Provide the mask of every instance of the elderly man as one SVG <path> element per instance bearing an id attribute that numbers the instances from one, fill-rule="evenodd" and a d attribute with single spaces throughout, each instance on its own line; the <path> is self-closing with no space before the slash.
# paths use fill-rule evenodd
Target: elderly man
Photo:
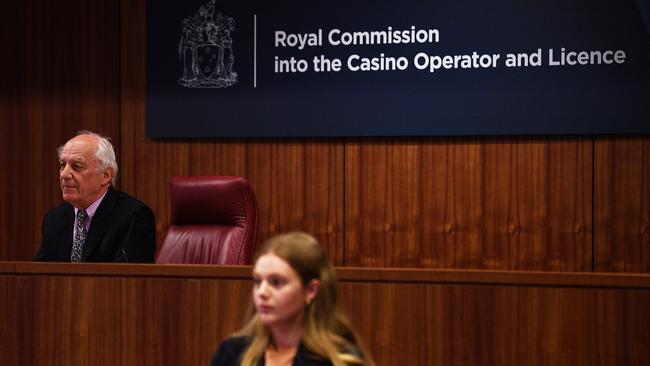
<path id="1" fill-rule="evenodd" d="M 60 168 L 60 184 L 64 203 L 46 213 L 42 228 L 42 240 L 40 248 L 34 259 L 44 261 L 101 262 L 153 262 L 155 250 L 155 220 L 152 210 L 143 203 L 125 193 L 113 189 L 118 169 L 113 148 L 108 139 L 92 132 L 82 131 L 58 149 Z"/>

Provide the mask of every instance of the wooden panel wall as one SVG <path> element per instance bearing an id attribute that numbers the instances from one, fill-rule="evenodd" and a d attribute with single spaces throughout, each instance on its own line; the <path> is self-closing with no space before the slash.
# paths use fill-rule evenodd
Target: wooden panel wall
<path id="1" fill-rule="evenodd" d="M 592 166 L 591 141 L 575 139 L 483 139 L 474 141 L 460 140 L 411 140 L 376 143 L 360 142 L 346 146 L 346 193 L 349 205 L 346 211 L 346 229 L 347 237 L 346 264 L 361 266 L 506 269 L 591 271 L 592 243 Z"/>
<path id="2" fill-rule="evenodd" d="M 151 140 L 145 136 L 145 85 L 144 33 L 145 1 L 116 0 L 98 3 L 69 0 L 55 3 L 34 0 L 10 5 L 13 17 L 2 25 L 7 34 L 18 35 L 7 40 L 14 56 L 0 59 L 6 72 L 0 102 L 0 158 L 4 167 L 0 184 L 0 221 L 8 230 L 0 230 L 0 260 L 29 260 L 37 250 L 43 214 L 60 201 L 54 150 L 78 129 L 91 129 L 112 136 L 118 150 L 121 188 L 147 202 L 156 212 L 159 241 L 169 222 L 169 180 L 172 175 L 227 174 L 248 176 L 259 198 L 261 218 L 260 241 L 283 230 L 300 229 L 317 234 L 337 265 L 576 271 L 650 272 L 649 236 L 650 188 L 650 137 L 573 137 L 528 137 L 459 139 L 425 138 L 291 140 Z"/>
<path id="3" fill-rule="evenodd" d="M 596 267 L 596 271 L 621 272 L 650 272 L 650 138 L 621 138 L 615 139 L 599 138 L 595 146 L 595 185 Z"/>
<path id="4" fill-rule="evenodd" d="M 206 365 L 221 339 L 241 326 L 247 302 L 250 297 L 250 280 L 235 280 L 219 283 L 181 279 L 161 279 L 54 276 L 39 277 L 14 279 L 8 283 L 6 278 L 0 278 L 0 289 L 10 285 L 13 298 L 8 309 L 14 316 L 9 318 L 9 328 L 16 331 L 3 341 L 7 350 L 0 358 L 12 357 L 3 361 L 5 365 Z"/>
<path id="5" fill-rule="evenodd" d="M 503 365 L 572 365 L 647 365 L 650 360 L 650 296 L 648 276 L 605 276 L 562 274 L 444 271 L 371 270 L 366 271 L 339 269 L 343 307 L 379 365 Z M 71 273 L 30 273 L 42 264 L 16 264 L 32 271 L 0 276 L 0 290 L 8 295 L 0 305 L 3 326 L 0 330 L 0 362 L 5 365 L 206 365 L 221 339 L 241 326 L 250 295 L 250 267 L 177 266 L 125 265 L 68 265 Z M 83 273 L 84 268 L 98 268 L 102 274 Z M 143 266 L 146 273 L 133 275 Z"/>
<path id="6" fill-rule="evenodd" d="M 111 136 L 119 149 L 119 53 L 119 4 L 114 1 L 89 2 L 80 0 L 52 1 L 14 1 L 3 5 L 4 18 L 2 23 L 3 47 L 5 51 L 0 59 L 0 67 L 3 71 L 0 94 L 0 159 L 2 166 L 0 185 L 0 221 L 2 225 L 0 232 L 0 258 L 8 260 L 29 260 L 35 255 L 40 239 L 40 229 L 44 213 L 62 200 L 58 182 L 58 164 L 56 149 L 78 130 L 88 129 Z"/>
<path id="7" fill-rule="evenodd" d="M 649 361 L 650 351 L 642 343 L 650 338 L 650 319 L 644 309 L 650 302 L 647 291 L 628 293 L 618 290 L 545 287 L 529 287 L 461 285 L 360 283 L 344 283 L 342 287 L 348 311 L 380 365 L 639 365 Z"/>

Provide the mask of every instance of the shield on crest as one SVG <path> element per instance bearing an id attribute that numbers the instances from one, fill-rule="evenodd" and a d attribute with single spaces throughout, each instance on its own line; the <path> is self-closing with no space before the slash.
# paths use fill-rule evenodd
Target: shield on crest
<path id="1" fill-rule="evenodd" d="M 197 57 L 196 64 L 199 74 L 204 78 L 208 78 L 212 75 L 217 73 L 218 76 L 219 70 L 217 70 L 219 64 L 218 60 L 219 56 L 218 47 L 214 45 L 205 45 L 197 47 Z"/>

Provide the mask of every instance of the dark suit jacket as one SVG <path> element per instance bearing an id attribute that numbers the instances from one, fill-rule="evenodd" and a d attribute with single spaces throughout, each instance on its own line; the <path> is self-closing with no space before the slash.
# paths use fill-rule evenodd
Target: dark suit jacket
<path id="1" fill-rule="evenodd" d="M 82 262 L 153 262 L 155 251 L 155 222 L 154 215 L 151 209 L 143 203 L 125 193 L 109 188 L 93 217 L 82 252 Z M 34 259 L 40 261 L 70 261 L 73 237 L 73 228 L 75 216 L 73 206 L 66 202 L 47 212 L 42 227 L 42 241 L 38 252 Z"/>
<path id="2" fill-rule="evenodd" d="M 239 366 L 244 353 L 247 348 L 250 341 L 245 337 L 231 337 L 222 342 L 218 350 L 213 356 L 211 364 L 213 366 Z M 332 364 L 329 360 L 321 359 L 314 355 L 301 343 L 292 364 L 294 366 L 331 366 Z M 265 361 L 262 357 L 257 366 L 261 366 L 265 365 Z"/>

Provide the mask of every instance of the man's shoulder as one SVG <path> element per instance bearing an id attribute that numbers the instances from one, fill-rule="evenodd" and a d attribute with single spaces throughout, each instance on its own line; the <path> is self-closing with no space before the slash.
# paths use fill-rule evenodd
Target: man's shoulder
<path id="1" fill-rule="evenodd" d="M 48 218 L 59 218 L 63 217 L 71 212 L 73 212 L 73 206 L 66 202 L 63 202 L 58 205 L 52 208 L 48 211 L 46 212 L 45 216 L 46 220 Z"/>
<path id="2" fill-rule="evenodd" d="M 105 198 L 111 206 L 124 210 L 133 211 L 141 211 L 152 212 L 148 205 L 136 198 L 123 191 L 115 190 L 117 189 L 110 188 Z"/>

